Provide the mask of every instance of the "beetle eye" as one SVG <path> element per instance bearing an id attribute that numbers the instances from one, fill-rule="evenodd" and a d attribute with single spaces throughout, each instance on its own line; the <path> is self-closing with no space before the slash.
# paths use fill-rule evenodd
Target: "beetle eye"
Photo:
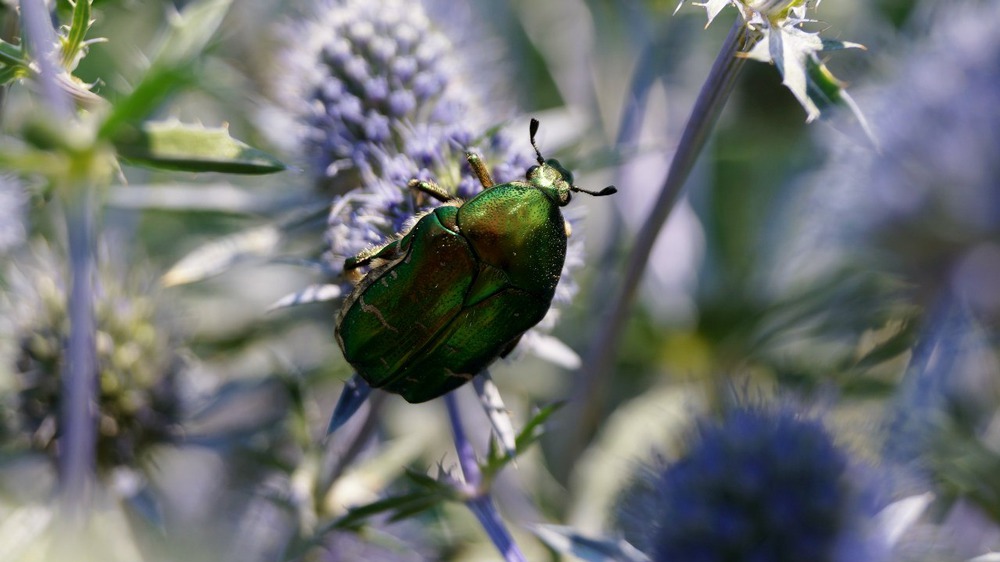
<path id="1" fill-rule="evenodd" d="M 538 165 L 534 165 L 529 168 L 528 169 L 526 173 L 526 179 L 531 179 L 539 167 Z"/>

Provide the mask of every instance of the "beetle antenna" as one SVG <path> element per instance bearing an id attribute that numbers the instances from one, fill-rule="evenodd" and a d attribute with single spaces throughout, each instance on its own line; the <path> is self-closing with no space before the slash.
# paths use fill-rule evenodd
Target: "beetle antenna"
<path id="1" fill-rule="evenodd" d="M 593 196 L 606 196 L 611 195 L 617 192 L 616 186 L 611 185 L 604 188 L 600 191 L 596 192 L 584 189 L 573 186 L 570 187 L 571 191 L 580 192 L 586 193 Z"/>
<path id="2" fill-rule="evenodd" d="M 535 152 L 537 157 L 537 161 L 539 165 L 544 165 L 545 163 L 544 159 L 541 154 L 537 146 L 535 138 L 537 132 L 539 127 L 539 122 L 537 119 L 531 118 L 529 128 L 530 140 L 531 144 Z"/>

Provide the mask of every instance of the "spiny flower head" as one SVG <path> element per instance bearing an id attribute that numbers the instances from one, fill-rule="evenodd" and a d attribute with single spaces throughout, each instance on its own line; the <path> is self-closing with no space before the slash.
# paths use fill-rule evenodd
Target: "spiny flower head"
<path id="1" fill-rule="evenodd" d="M 489 128 L 498 118 L 480 110 L 505 105 L 482 97 L 473 86 L 478 81 L 473 72 L 490 71 L 490 66 L 462 60 L 468 50 L 458 48 L 435 26 L 421 4 L 390 0 L 323 0 L 316 7 L 316 22 L 297 25 L 297 37 L 285 57 L 305 85 L 283 99 L 300 127 L 299 144 L 310 157 L 317 182 L 353 188 L 333 200 L 328 221 L 326 262 L 332 272 L 341 272 L 345 259 L 388 240 L 410 227 L 413 217 L 440 204 L 406 186 L 413 179 L 433 181 L 451 194 L 467 200 L 483 190 L 466 161 L 466 152 L 478 153 L 498 185 L 522 177 L 535 160 L 526 136 L 518 149 L 503 130 Z M 578 235 L 571 239 L 556 301 L 565 303 L 576 291 L 570 272 L 582 262 L 582 241 Z M 350 289 L 348 278 L 340 279 L 345 291 Z"/>
<path id="2" fill-rule="evenodd" d="M 286 88 L 276 95 L 299 126 L 298 147 L 309 155 L 316 180 L 355 183 L 359 178 L 354 174 L 336 177 L 346 170 L 382 177 L 396 170 L 384 170 L 381 161 L 385 156 L 406 155 L 415 167 L 406 174 L 433 169 L 444 160 L 450 159 L 449 149 L 473 149 L 479 133 L 491 122 L 470 109 L 479 101 L 466 75 L 473 66 L 463 65 L 448 38 L 436 29 L 421 4 L 396 0 L 321 0 L 314 6 L 314 21 L 299 22 L 286 28 L 289 46 L 281 60 L 289 78 L 282 81 Z M 497 162 L 507 160 L 507 153 L 495 153 Z"/>
<path id="3" fill-rule="evenodd" d="M 882 143 L 882 155 L 866 159 L 870 169 L 868 191 L 875 205 L 867 204 L 867 230 L 884 243 L 898 265 L 926 280 L 937 277 L 936 283 L 951 285 L 951 290 L 1000 316 L 1000 301 L 996 297 L 995 284 L 1000 266 L 1000 168 L 996 155 L 1000 140 L 1000 40 L 992 24 L 1000 17 L 1000 5 L 988 1 L 954 9 L 952 17 L 921 42 L 920 51 L 905 58 L 900 74 L 871 102 L 877 109 L 877 124 Z"/>
<path id="4" fill-rule="evenodd" d="M 801 26 L 812 21 L 806 17 L 808 10 L 819 5 L 819 0 L 712 0 L 692 4 L 706 8 L 709 25 L 726 6 L 731 5 L 737 9 L 753 41 L 752 47 L 740 56 L 775 65 L 781 74 L 784 83 L 806 111 L 808 123 L 820 117 L 822 112 L 836 106 L 842 106 L 850 110 L 861 129 L 874 141 L 866 120 L 840 81 L 836 79 L 819 57 L 821 53 L 850 48 L 863 48 L 860 44 L 820 38 L 819 33 L 806 31 Z M 678 9 L 684 4 L 683 0 L 678 5 Z"/>
<path id="5" fill-rule="evenodd" d="M 872 109 L 872 127 L 881 142 L 877 153 L 832 134 L 822 136 L 824 148 L 831 156 L 823 169 L 810 179 L 807 206 L 824 211 L 808 214 L 802 225 L 808 236 L 796 236 L 803 254 L 811 253 L 821 237 L 823 247 L 838 246 L 837 262 L 862 259 L 862 264 L 875 270 L 899 275 L 918 289 L 918 294 L 932 302 L 956 296 L 983 318 L 1000 318 L 1000 298 L 995 288 L 1000 269 L 1000 173 L 996 152 L 1000 137 L 1000 40 L 992 24 L 1000 17 L 1000 5 L 993 3 L 970 3 L 948 10 L 949 18 L 936 24 L 933 30 L 900 49 L 900 57 L 893 67 L 895 75 L 863 92 L 864 104 Z M 824 231 L 808 235 L 819 224 Z"/>
<path id="6" fill-rule="evenodd" d="M 664 470 L 646 470 L 633 487 L 642 493 L 632 493 L 619 518 L 629 539 L 645 547 L 655 561 L 721 562 L 755 560 L 774 562 L 873 560 L 863 538 L 864 494 L 853 484 L 849 459 L 836 445 L 820 421 L 806 418 L 789 409 L 740 406 L 728 411 L 720 421 L 701 421 L 686 454 Z"/>
<path id="7" fill-rule="evenodd" d="M 181 363 L 176 351 L 177 339 L 160 327 L 162 312 L 150 290 L 152 279 L 146 282 L 105 265 L 99 272 L 94 298 L 96 330 L 97 372 L 100 387 L 97 453 L 99 469 L 109 469 L 122 465 L 131 466 L 154 445 L 171 441 L 175 437 L 181 403 L 176 378 Z M 67 308 L 68 279 L 65 270 L 66 257 L 44 244 L 32 245 L 33 254 L 12 261 L 3 274 L 8 286 L 0 296 L 0 307 L 5 323 L 2 327 L 3 339 L 11 348 L 0 350 L 0 375 L 7 379 L 6 390 L 15 392 L 21 434 L 32 447 L 54 452 L 58 442 L 58 415 L 61 398 L 61 381 L 65 365 L 65 346 L 69 336 Z"/>

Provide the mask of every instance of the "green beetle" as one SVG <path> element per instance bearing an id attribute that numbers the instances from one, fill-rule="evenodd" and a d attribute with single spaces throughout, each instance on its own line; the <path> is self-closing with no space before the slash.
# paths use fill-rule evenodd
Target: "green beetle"
<path id="1" fill-rule="evenodd" d="M 346 359 L 370 386 L 399 394 L 411 404 L 437 398 L 469 381 L 499 357 L 507 356 L 525 332 L 546 316 L 564 265 L 569 229 L 558 207 L 568 204 L 574 191 L 600 196 L 616 193 L 612 185 L 597 193 L 574 187 L 572 175 L 555 160 L 543 160 L 535 142 L 538 120 L 530 120 L 530 139 L 539 163 L 527 171 L 526 180 L 494 185 L 486 167 L 476 154 L 467 153 L 468 162 L 485 190 L 463 204 L 431 182 L 412 180 L 408 186 L 444 203 L 421 217 L 409 230 L 385 244 L 345 260 L 345 273 L 370 264 L 371 268 L 345 300 L 337 317 L 335 335 Z"/>

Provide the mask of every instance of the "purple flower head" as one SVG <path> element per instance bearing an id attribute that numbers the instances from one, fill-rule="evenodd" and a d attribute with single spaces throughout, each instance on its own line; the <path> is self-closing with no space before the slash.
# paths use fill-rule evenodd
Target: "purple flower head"
<path id="1" fill-rule="evenodd" d="M 345 260 L 406 230 L 418 215 L 441 204 L 407 187 L 411 179 L 432 181 L 451 194 L 467 201 L 483 190 L 466 161 L 467 150 L 479 154 L 498 184 L 524 177 L 528 168 L 535 163 L 524 118 L 523 137 L 512 139 L 505 131 L 489 128 L 505 117 L 482 112 L 483 108 L 505 107 L 505 102 L 486 98 L 475 86 L 491 80 L 475 78 L 475 73 L 494 70 L 494 64 L 483 64 L 482 41 L 473 61 L 464 60 L 468 50 L 459 48 L 442 32 L 462 29 L 453 22 L 435 28 L 426 5 L 390 0 L 319 0 L 313 21 L 292 27 L 296 36 L 285 58 L 293 82 L 302 77 L 302 86 L 291 95 L 280 96 L 297 123 L 299 149 L 307 155 L 316 184 L 337 186 L 347 192 L 334 197 L 328 221 L 326 262 L 335 273 L 341 271 Z M 576 292 L 570 271 L 582 263 L 582 241 L 579 235 L 571 238 L 562 279 L 555 300 L 564 303 Z M 341 280 L 349 291 L 349 281 Z"/>
<path id="2" fill-rule="evenodd" d="M 809 560 L 819 562 L 879 560 L 876 549 L 866 545 L 865 534 L 870 497 L 854 482 L 848 457 L 835 444 L 821 422 L 800 416 L 790 409 L 747 406 L 735 406 L 719 420 L 702 420 L 684 457 L 663 469 L 642 471 L 620 504 L 618 521 L 628 540 L 651 555 L 654 561 L 703 561 L 756 560 L 772 562 Z"/>
<path id="3" fill-rule="evenodd" d="M 809 181 L 813 185 L 804 199 L 795 201 L 789 210 L 802 216 L 801 232 L 788 236 L 799 259 L 786 261 L 786 271 L 800 270 L 818 261 L 817 253 L 837 265 L 846 259 L 869 259 L 873 269 L 903 275 L 932 300 L 950 294 L 964 300 L 978 313 L 1000 318 L 1000 294 L 994 289 L 1000 272 L 1000 166 L 996 154 L 1000 139 L 1000 39 L 993 24 L 1000 16 L 1000 4 L 993 2 L 957 3 L 946 18 L 935 20 L 933 29 L 901 48 L 891 68 L 893 76 L 859 95 L 861 105 L 870 108 L 871 126 L 881 146 L 878 152 L 852 144 L 840 136 L 827 135 L 823 140 L 831 155 L 826 167 Z"/>

